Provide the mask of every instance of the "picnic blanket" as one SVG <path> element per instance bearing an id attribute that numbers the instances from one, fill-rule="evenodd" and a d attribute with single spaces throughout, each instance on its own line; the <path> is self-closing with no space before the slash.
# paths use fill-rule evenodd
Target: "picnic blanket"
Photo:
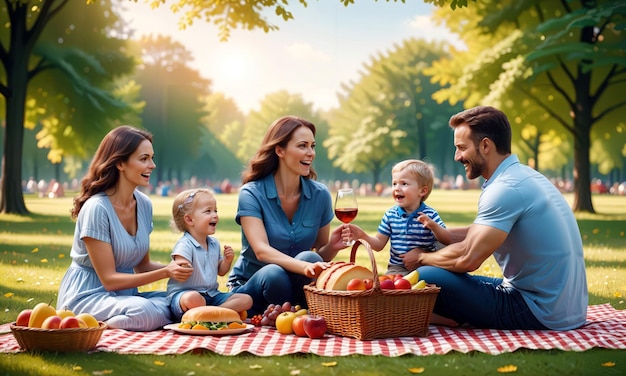
<path id="1" fill-rule="evenodd" d="M 589 306 L 586 325 L 578 329 L 566 331 L 494 330 L 429 326 L 430 334 L 426 337 L 406 337 L 363 341 L 351 338 L 328 335 L 321 339 L 311 339 L 277 333 L 275 329 L 267 327 L 256 327 L 244 334 L 221 336 L 205 336 L 181 334 L 170 330 L 161 330 L 150 332 L 134 332 L 117 329 L 106 329 L 94 351 L 115 352 L 122 354 L 179 354 L 207 350 L 223 355 L 236 355 L 245 352 L 260 356 L 274 356 L 298 353 L 313 353 L 321 356 L 378 355 L 393 357 L 409 354 L 421 355 L 445 354 L 451 351 L 466 353 L 476 351 L 495 355 L 514 351 L 521 348 L 546 350 L 551 349 L 558 349 L 566 351 L 583 351 L 593 348 L 626 349 L 626 310 L 616 310 L 609 304 Z M 5 334 L 0 337 L 0 352 L 13 353 L 22 351 L 12 334 Z M 9 324 L 2 324 L 0 328 L 2 332 L 9 330 Z"/>

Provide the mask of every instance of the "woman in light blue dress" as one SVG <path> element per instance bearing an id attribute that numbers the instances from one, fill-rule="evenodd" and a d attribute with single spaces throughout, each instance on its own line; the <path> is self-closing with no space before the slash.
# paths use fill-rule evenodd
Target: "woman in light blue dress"
<path id="1" fill-rule="evenodd" d="M 102 141 L 81 184 L 81 189 L 71 213 L 76 222 L 73 245 L 70 254 L 72 262 L 61 282 L 56 309 L 68 309 L 76 313 L 89 313 L 110 327 L 136 331 L 148 331 L 160 328 L 171 322 L 165 291 L 138 292 L 138 287 L 166 278 L 184 281 L 191 275 L 192 270 L 172 262 L 166 265 L 151 261 L 149 254 L 149 237 L 152 230 L 152 204 L 149 198 L 136 188 L 148 186 L 151 173 L 155 167 L 153 157 L 152 134 L 129 126 L 120 126 L 108 133 Z"/>

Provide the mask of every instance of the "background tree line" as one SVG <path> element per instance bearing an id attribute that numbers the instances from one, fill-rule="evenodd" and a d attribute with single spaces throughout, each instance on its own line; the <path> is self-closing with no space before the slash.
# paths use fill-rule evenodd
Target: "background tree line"
<path id="1" fill-rule="evenodd" d="M 575 210 L 594 212 L 589 188 L 592 176 L 608 176 L 613 180 L 625 180 L 626 128 L 623 117 L 626 100 L 620 93 L 626 89 L 626 39 L 624 35 L 626 4 L 618 0 L 576 1 L 504 1 L 424 0 L 441 6 L 435 17 L 445 23 L 465 41 L 467 50 L 455 50 L 452 46 L 411 39 L 398 42 L 387 51 L 380 51 L 361 67 L 359 80 L 343 84 L 338 108 L 325 112 L 318 112 L 297 93 L 280 91 L 264 97 L 259 110 L 243 114 L 233 99 L 212 91 L 210 78 L 202 77 L 187 65 L 194 57 L 179 43 L 161 35 L 132 39 L 132 32 L 117 15 L 119 1 L 88 2 L 61 0 L 26 1 L 4 0 L 0 17 L 9 28 L 0 31 L 0 89 L 5 116 L 4 126 L 1 211 L 8 213 L 26 213 L 21 187 L 25 176 L 41 174 L 48 162 L 42 161 L 43 149 L 58 181 L 80 175 L 104 133 L 113 127 L 125 123 L 142 126 L 154 133 L 157 181 L 191 178 L 237 180 L 242 167 L 258 146 L 267 126 L 277 117 L 289 113 L 310 119 L 318 126 L 316 168 L 321 180 L 354 179 L 372 183 L 387 182 L 390 166 L 402 158 L 422 158 L 436 165 L 439 176 L 462 173 L 461 166 L 453 161 L 452 134 L 446 123 L 449 117 L 463 108 L 485 103 L 502 108 L 511 119 L 515 134 L 514 152 L 547 175 L 573 177 L 575 189 Z M 286 1 L 248 2 L 233 1 L 229 5 L 236 11 L 227 13 L 214 2 L 176 0 L 185 17 L 222 20 L 220 35 L 227 40 L 229 28 L 238 25 L 270 31 L 278 28 L 262 16 L 266 6 L 287 21 L 294 17 Z"/>

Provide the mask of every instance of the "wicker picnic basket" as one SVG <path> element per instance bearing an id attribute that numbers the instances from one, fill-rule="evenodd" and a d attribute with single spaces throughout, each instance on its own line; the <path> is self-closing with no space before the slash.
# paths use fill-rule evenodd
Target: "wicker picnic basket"
<path id="1" fill-rule="evenodd" d="M 363 240 L 359 240 L 352 246 L 350 261 L 354 263 L 357 249 L 361 246 L 366 249 L 371 261 L 374 285 L 371 289 L 363 291 L 348 291 L 326 290 L 317 288 L 314 283 L 304 286 L 305 295 L 309 310 L 309 314 L 323 316 L 326 320 L 328 333 L 346 337 L 351 337 L 361 340 L 367 340 L 379 338 L 410 337 L 424 337 L 429 335 L 428 326 L 437 296 L 441 288 L 434 285 L 428 285 L 424 289 L 408 290 L 381 290 L 376 263 L 370 244 Z"/>
<path id="2" fill-rule="evenodd" d="M 78 352 L 87 351 L 95 348 L 103 333 L 107 326 L 104 322 L 100 322 L 100 326 L 92 328 L 45 329 L 20 326 L 16 326 L 14 322 L 10 324 L 10 328 L 20 347 L 26 351 L 70 352 Z"/>

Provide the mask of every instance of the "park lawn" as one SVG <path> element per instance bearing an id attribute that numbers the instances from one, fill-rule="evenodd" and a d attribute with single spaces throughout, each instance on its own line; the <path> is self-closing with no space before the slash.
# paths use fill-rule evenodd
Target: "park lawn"
<path id="1" fill-rule="evenodd" d="M 391 358 L 379 356 L 356 356 L 329 358 L 306 354 L 298 354 L 279 357 L 258 357 L 250 355 L 227 357 L 208 352 L 173 356 L 123 355 L 106 353 L 82 354 L 1 354 L 0 359 L 0 374 L 18 375 L 115 374 L 141 374 L 158 373 L 183 375 L 206 374 L 292 374 L 311 375 L 351 373 L 361 375 L 388 374 L 409 374 L 409 369 L 424 367 L 424 374 L 499 374 L 497 368 L 510 364 L 517 365 L 517 374 L 560 374 L 575 375 L 626 374 L 626 351 L 618 350 L 594 349 L 581 353 L 557 351 L 536 351 L 524 350 L 493 356 L 480 353 L 463 354 L 459 353 L 419 357 L 409 356 Z M 56 302 L 56 292 L 64 272 L 70 262 L 69 253 L 73 237 L 74 224 L 69 215 L 71 198 L 50 199 L 26 196 L 26 205 L 33 214 L 28 216 L 0 215 L 0 275 L 0 323 L 12 322 L 22 309 L 31 308 L 38 302 Z M 590 305 L 609 303 L 617 309 L 625 309 L 626 279 L 626 197 L 598 195 L 592 198 L 597 214 L 582 214 L 577 216 L 585 247 Z M 480 190 L 451 191 L 435 190 L 427 202 L 438 210 L 448 226 L 461 226 L 472 223 Z M 151 238 L 152 259 L 168 263 L 170 249 L 180 235 L 171 231 L 169 225 L 172 198 L 153 196 L 155 228 Z M 216 236 L 222 244 L 231 244 L 238 253 L 240 246 L 240 228 L 234 221 L 237 195 L 217 195 L 220 220 Z M 355 222 L 368 231 L 375 232 L 383 212 L 393 203 L 391 197 L 359 197 L 359 214 Z M 500 271 L 491 257 L 476 272 L 481 274 L 498 275 Z M 386 249 L 375 254 L 378 270 L 384 272 L 388 254 Z M 359 254 L 357 264 L 370 265 L 367 253 Z M 165 288 L 165 280 L 142 288 L 146 290 Z M 350 252 L 342 252 L 338 258 L 346 260 Z M 329 362 L 337 362 L 333 367 L 323 366 Z M 224 286 L 226 277 L 222 277 L 219 282 Z M 568 194 L 566 198 L 571 202 L 572 196 Z"/>

